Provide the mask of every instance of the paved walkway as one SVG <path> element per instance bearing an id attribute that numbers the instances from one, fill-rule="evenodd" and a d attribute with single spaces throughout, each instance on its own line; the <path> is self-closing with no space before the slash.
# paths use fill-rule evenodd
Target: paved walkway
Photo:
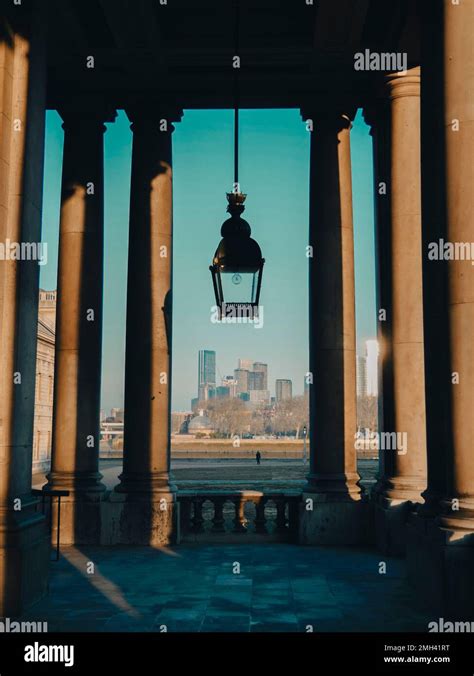
<path id="1" fill-rule="evenodd" d="M 404 563 L 400 560 L 384 557 L 370 549 L 305 547 L 284 544 L 248 545 L 183 545 L 179 547 L 159 549 L 140 547 L 64 547 L 61 561 L 51 564 L 50 596 L 34 606 L 25 619 L 47 621 L 49 631 L 159 631 L 166 627 L 168 631 L 218 631 L 237 632 L 260 631 L 306 631 L 309 624 L 315 632 L 338 631 L 425 631 L 432 617 L 415 606 L 413 592 L 404 581 Z M 386 561 L 386 574 L 379 574 L 379 562 Z"/>

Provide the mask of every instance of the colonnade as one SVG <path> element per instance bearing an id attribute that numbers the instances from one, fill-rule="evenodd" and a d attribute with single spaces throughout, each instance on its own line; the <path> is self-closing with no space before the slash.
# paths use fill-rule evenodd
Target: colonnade
<path id="1" fill-rule="evenodd" d="M 474 525 L 473 398 L 474 283 L 471 260 L 432 261 L 427 258 L 427 246 L 438 237 L 450 242 L 474 242 L 472 191 L 474 57 L 471 42 L 473 3 L 452 4 L 446 0 L 436 23 L 425 20 L 424 47 L 440 55 L 441 65 L 426 59 L 424 68 L 377 77 L 370 100 L 307 105 L 302 115 L 312 120 L 310 167 L 310 307 L 311 433 L 310 473 L 301 501 L 300 536 L 301 544 L 353 544 L 371 541 L 374 533 L 382 552 L 407 555 L 411 579 L 421 586 L 423 577 L 443 590 L 441 600 L 461 609 L 474 607 L 472 577 Z M 63 543 L 167 544 L 173 540 L 177 518 L 176 491 L 170 480 L 170 418 L 172 302 L 172 123 L 181 119 L 181 111 L 149 101 L 127 107 L 133 133 L 127 309 L 124 462 L 118 486 L 107 494 L 99 472 L 99 425 L 102 324 L 104 202 L 103 151 L 105 123 L 113 121 L 116 112 L 100 99 L 84 96 L 59 108 L 65 131 L 61 201 L 52 462 L 46 489 L 69 491 L 63 503 Z M 0 262 L 0 614 L 14 613 L 46 592 L 48 541 L 47 527 L 30 494 L 38 285 L 38 268 L 31 260 Z M 373 135 L 377 240 L 379 337 L 381 346 L 381 431 L 406 433 L 407 448 L 381 451 L 380 472 L 371 503 L 360 487 L 355 447 L 356 415 L 354 257 L 350 136 L 355 107 L 362 105 Z M 0 237 L 20 242 L 40 241 L 46 80 L 41 21 L 35 23 L 35 36 L 22 29 L 0 44 Z"/>

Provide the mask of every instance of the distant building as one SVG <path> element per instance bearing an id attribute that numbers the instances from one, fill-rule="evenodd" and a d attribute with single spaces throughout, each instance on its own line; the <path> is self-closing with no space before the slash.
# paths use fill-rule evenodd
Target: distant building
<path id="1" fill-rule="evenodd" d="M 53 402 L 54 390 L 55 335 L 57 291 L 47 291 L 40 289 L 39 295 L 37 344 L 35 398 L 33 444 L 33 454 L 32 469 L 33 473 L 45 471 L 49 468 L 51 459 Z"/>
<path id="2" fill-rule="evenodd" d="M 378 365 L 379 347 L 377 339 L 371 339 L 366 341 L 366 366 L 367 394 L 370 396 L 378 396 Z"/>
<path id="3" fill-rule="evenodd" d="M 362 397 L 367 396 L 367 357 L 358 355 L 356 359 L 356 382 L 357 396 Z"/>
<path id="4" fill-rule="evenodd" d="M 114 420 L 116 422 L 124 422 L 124 410 L 125 409 L 116 407 L 111 409 L 111 416 Z"/>
<path id="5" fill-rule="evenodd" d="M 198 354 L 198 397 L 202 399 L 210 397 L 201 397 L 201 394 L 205 391 L 201 388 L 207 386 L 214 389 L 216 385 L 216 355 L 215 351 L 207 350 L 200 350 Z"/>
<path id="6" fill-rule="evenodd" d="M 236 395 L 249 391 L 249 372 L 247 369 L 243 369 L 239 368 L 239 369 L 234 370 L 234 379 L 236 382 Z"/>
<path id="7" fill-rule="evenodd" d="M 194 413 L 197 409 L 199 401 L 199 397 L 194 397 L 196 398 L 191 399 L 191 409 Z"/>
<path id="8" fill-rule="evenodd" d="M 208 384 L 204 384 L 199 387 L 198 400 L 202 401 L 206 401 L 215 397 L 216 389 L 215 385 Z"/>
<path id="9" fill-rule="evenodd" d="M 216 398 L 222 399 L 223 398 L 229 398 L 230 396 L 230 388 L 227 386 L 218 386 L 216 389 Z"/>
<path id="10" fill-rule="evenodd" d="M 197 435 L 209 436 L 215 431 L 215 427 L 211 420 L 205 415 L 202 409 L 199 412 L 199 414 L 191 419 L 188 424 L 188 434 Z"/>
<path id="11" fill-rule="evenodd" d="M 222 387 L 227 387 L 229 390 L 229 396 L 231 397 L 235 397 L 236 395 L 237 383 L 234 377 L 229 375 L 222 378 Z"/>
<path id="12" fill-rule="evenodd" d="M 56 290 L 49 291 L 41 289 L 39 291 L 39 317 L 42 322 L 46 324 L 55 331 L 56 321 L 56 314 L 57 294 Z"/>
<path id="13" fill-rule="evenodd" d="M 250 371 L 248 374 L 248 391 L 259 390 L 265 390 L 264 384 L 265 380 L 265 373 L 260 371 L 261 372 Z"/>
<path id="14" fill-rule="evenodd" d="M 238 362 L 238 369 L 240 369 L 250 371 L 253 369 L 253 363 L 251 359 L 239 359 Z"/>
<path id="15" fill-rule="evenodd" d="M 259 362 L 253 362 L 253 372 L 262 374 L 262 388 L 254 388 L 256 389 L 268 390 L 268 364 Z"/>
<path id="16" fill-rule="evenodd" d="M 292 398 L 292 381 L 289 379 L 277 379 L 275 385 L 276 401 L 278 402 L 283 400 Z"/>
<path id="17" fill-rule="evenodd" d="M 267 390 L 250 390 L 248 394 L 249 394 L 249 399 L 250 403 L 255 404 L 259 404 L 268 405 L 270 402 L 270 392 Z"/>

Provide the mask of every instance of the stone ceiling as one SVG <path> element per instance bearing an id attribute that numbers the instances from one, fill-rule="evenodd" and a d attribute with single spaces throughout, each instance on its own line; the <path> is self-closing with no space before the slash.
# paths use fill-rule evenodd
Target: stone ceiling
<path id="1" fill-rule="evenodd" d="M 90 93 L 106 97 L 113 106 L 120 108 L 140 100 L 157 99 L 184 108 L 227 107 L 233 105 L 233 77 L 232 58 L 234 54 L 235 10 L 234 0 L 166 0 L 112 0 L 44 0 L 47 9 L 48 43 L 48 106 L 54 108 L 63 104 L 68 97 Z M 366 48 L 382 51 L 407 50 L 410 65 L 419 64 L 418 29 L 414 1 L 407 0 L 314 0 L 314 5 L 307 5 L 305 0 L 240 0 L 241 107 L 282 107 L 301 106 L 306 101 L 336 93 L 339 98 L 353 97 L 359 105 L 370 88 L 373 73 L 353 71 L 354 53 Z M 86 68 L 87 56 L 94 56 L 94 68 Z"/>

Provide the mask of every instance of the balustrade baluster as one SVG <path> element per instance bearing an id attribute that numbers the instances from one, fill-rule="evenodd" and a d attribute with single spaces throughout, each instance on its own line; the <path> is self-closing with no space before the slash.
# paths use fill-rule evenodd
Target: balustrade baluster
<path id="1" fill-rule="evenodd" d="M 226 499 L 224 498 L 213 498 L 214 510 L 214 515 L 212 528 L 212 532 L 222 533 L 225 532 L 225 522 L 223 512 L 224 506 Z"/>
<path id="2" fill-rule="evenodd" d="M 240 496 L 233 500 L 235 507 L 234 532 L 246 532 L 245 524 L 245 514 L 244 516 L 245 500 Z"/>
<path id="3" fill-rule="evenodd" d="M 192 520 L 192 532 L 197 533 L 201 533 L 205 530 L 203 529 L 204 520 L 202 515 L 203 503 L 205 498 L 194 498 L 193 501 L 194 508 L 194 512 Z"/>

